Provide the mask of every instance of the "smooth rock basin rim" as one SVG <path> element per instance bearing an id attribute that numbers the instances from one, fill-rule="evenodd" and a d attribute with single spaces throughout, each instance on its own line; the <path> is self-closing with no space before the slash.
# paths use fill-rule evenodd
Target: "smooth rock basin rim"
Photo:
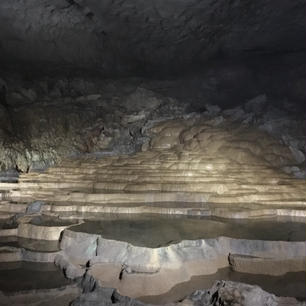
<path id="1" fill-rule="evenodd" d="M 102 287 L 116 287 L 122 295 L 129 295 L 133 283 L 132 296 L 138 298 L 143 302 L 162 303 L 177 301 L 183 298 L 197 289 L 209 288 L 213 285 L 214 281 L 219 279 L 235 281 L 258 285 L 269 292 L 279 295 L 292 296 L 301 300 L 305 300 L 305 272 L 298 269 L 293 272 L 289 269 L 295 268 L 299 255 L 305 256 L 305 252 L 301 246 L 305 246 L 306 232 L 306 223 L 304 218 L 296 217 L 274 217 L 254 219 L 225 219 L 213 217 L 175 216 L 156 215 L 150 214 L 145 215 L 109 214 L 87 214 L 87 219 L 83 221 L 71 219 L 67 220 L 46 215 L 32 216 L 25 216 L 34 231 L 35 237 L 35 226 L 39 230 L 43 227 L 50 230 L 65 227 L 60 249 L 58 241 L 52 240 L 48 241 L 13 237 L 2 237 L 1 241 L 2 245 L 10 245 L 36 251 L 55 252 L 62 250 L 69 257 L 72 253 L 65 246 L 68 234 L 73 232 L 81 235 L 81 239 L 77 239 L 81 250 L 83 249 L 82 243 L 87 243 L 86 239 L 92 237 L 101 248 L 100 242 L 110 249 L 106 253 L 112 254 L 117 248 L 118 256 L 127 243 L 136 248 L 162 249 L 168 246 L 180 244 L 197 248 L 198 243 L 200 247 L 202 243 L 212 238 L 216 238 L 217 244 L 211 240 L 213 248 L 220 249 L 224 243 L 221 236 L 227 236 L 235 239 L 230 243 L 237 244 L 236 249 L 241 251 L 240 241 L 246 240 L 242 244 L 249 244 L 248 250 L 254 248 L 251 241 L 255 241 L 255 251 L 262 255 L 269 254 L 265 260 L 271 260 L 267 275 L 262 274 L 263 262 L 254 266 L 259 268 L 259 273 L 253 271 L 247 273 L 238 271 L 244 267 L 239 256 L 233 258 L 239 263 L 234 269 L 211 262 L 208 257 L 208 263 L 198 261 L 198 264 L 216 264 L 216 272 L 207 271 L 202 275 L 188 276 L 180 280 L 180 274 L 186 273 L 180 269 L 174 274 L 172 283 L 168 284 L 167 291 L 163 292 L 153 291 L 151 296 L 150 290 L 143 290 L 144 294 L 140 296 L 139 282 L 150 284 L 150 280 L 145 280 L 146 276 L 154 275 L 156 271 L 133 271 L 124 275 L 123 280 L 118 283 L 118 276 L 122 267 L 118 262 L 103 261 L 103 256 L 96 251 L 98 256 L 90 258 L 91 262 L 89 271 Z M 32 268 L 26 270 L 22 278 L 16 276 L 24 270 L 23 264 L 15 271 L 6 272 L 2 275 L 16 281 L 21 288 L 45 286 L 37 282 L 30 284 L 27 275 Z M 11 281 L 5 286 L 0 286 L 1 290 L 16 290 L 16 283 Z M 275 263 L 283 266 L 280 275 L 270 275 L 271 271 L 276 268 Z M 61 285 L 55 281 L 60 278 L 54 268 L 50 269 L 58 275 L 52 284 L 47 282 L 47 286 Z M 163 283 L 162 279 L 167 278 L 169 271 L 165 271 L 156 279 Z M 45 273 L 38 262 L 35 272 L 29 274 Z M 250 253 L 247 257 L 247 264 L 254 265 L 254 261 Z M 181 259 L 188 262 L 188 251 Z M 277 250 L 278 246 L 282 255 L 278 258 Z M 262 243 L 268 243 L 260 250 Z M 76 288 L 70 288 L 72 292 L 76 292 Z M 296 249 L 292 254 L 290 248 Z M 91 249 L 90 244 L 86 251 Z M 137 268 L 137 259 L 134 264 Z M 303 244 L 298 246 L 295 242 Z M 268 242 L 271 241 L 272 249 Z M 15 264 L 9 263 L 10 267 Z"/>
<path id="2" fill-rule="evenodd" d="M 228 119 L 192 116 L 160 122 L 151 129 L 151 139 L 140 153 L 128 155 L 67 159 L 43 172 L 30 172 L 20 176 L 17 183 L 1 183 L 1 216 L 5 221 L 0 232 L 2 236 L 19 236 L 13 247 L 3 243 L 0 254 L 3 261 L 30 261 L 55 263 L 70 280 L 81 280 L 82 289 L 94 294 L 93 288 L 116 288 L 120 294 L 133 299 L 176 302 L 196 289 L 211 288 L 219 278 L 229 279 L 228 287 L 233 279 L 235 288 L 242 288 L 237 281 L 256 283 L 274 293 L 305 299 L 303 292 L 305 281 L 306 257 L 305 217 L 305 185 L 303 181 L 281 171 L 283 165 L 295 163 L 293 155 L 289 148 L 267 134 L 251 128 L 241 128 Z M 35 244 L 32 240 L 49 241 L 52 243 Z M 197 287 L 196 278 L 202 278 L 201 286 Z M 143 215 L 156 212 L 166 216 Z M 191 215 L 206 216 L 205 218 L 191 218 Z M 102 211 L 119 215 L 101 215 Z M 170 215 L 185 214 L 184 218 Z M 292 306 L 298 305 L 294 297 Z M 295 287 L 286 286 L 287 281 Z M 256 293 L 257 298 L 264 295 Z"/>
<path id="3" fill-rule="evenodd" d="M 167 306 L 306 306 L 306 103 L 306 23 L 306 0 L 265 1 L 217 0 L 27 0 L 0 0 L 0 306 L 147 306 L 151 303 Z"/>
<path id="4" fill-rule="evenodd" d="M 93 277 L 101 287 L 114 287 L 122 294 L 148 302 L 160 303 L 177 301 L 197 289 L 210 288 L 215 280 L 224 279 L 256 284 L 276 294 L 283 294 L 305 300 L 305 256 L 306 252 L 305 237 L 305 220 L 300 218 L 273 218 L 254 220 L 239 220 L 231 219 L 152 215 L 104 215 L 101 220 L 90 220 L 78 225 L 74 225 L 64 230 L 61 242 L 61 253 L 55 260 L 56 264 L 70 273 L 71 278 L 82 274 L 81 265 L 88 267 L 86 274 Z M 296 285 L 289 287 L 288 283 Z"/>
<path id="5" fill-rule="evenodd" d="M 156 248 L 179 242 L 183 240 L 194 240 L 208 238 L 215 238 L 220 236 L 224 236 L 241 239 L 291 241 L 306 241 L 306 223 L 304 218 L 293 218 L 283 217 L 267 218 L 259 220 L 253 219 L 227 219 L 204 217 L 168 216 L 148 214 L 146 215 L 130 215 L 126 216 L 114 215 L 105 215 L 101 216 L 104 220 L 96 221 L 92 220 L 70 227 L 71 231 L 81 232 L 101 235 L 103 238 L 112 240 L 125 241 L 133 245 L 151 248 Z"/>

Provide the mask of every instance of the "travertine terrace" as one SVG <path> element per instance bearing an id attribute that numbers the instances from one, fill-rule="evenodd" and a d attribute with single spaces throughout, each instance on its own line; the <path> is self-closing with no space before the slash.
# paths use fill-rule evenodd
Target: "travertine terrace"
<path id="1" fill-rule="evenodd" d="M 7 211 L 14 213 L 23 211 L 27 204 L 37 200 L 46 202 L 41 210 L 60 214 L 64 212 L 79 213 L 83 212 L 130 213 L 142 213 L 149 212 L 205 215 L 210 214 L 222 217 L 230 216 L 239 218 L 259 215 L 272 214 L 296 216 L 304 216 L 305 199 L 306 191 L 303 180 L 296 179 L 280 171 L 279 167 L 294 161 L 290 150 L 265 133 L 256 131 L 250 128 L 242 128 L 226 121 L 218 123 L 219 117 L 212 120 L 198 118 L 165 121 L 150 129 L 153 136 L 152 140 L 143 146 L 143 151 L 134 155 L 97 158 L 68 159 L 42 173 L 35 172 L 21 175 L 17 184 L 1 184 L 8 191 L 3 193 L 3 197 L 7 199 Z M 25 203 L 23 207 L 20 203 Z"/>
<path id="2" fill-rule="evenodd" d="M 259 219 L 281 217 L 300 223 L 305 216 L 305 182 L 281 171 L 281 167 L 294 161 L 294 157 L 288 148 L 266 133 L 250 127 L 241 127 L 226 119 L 218 117 L 212 119 L 193 115 L 184 118 L 156 123 L 150 130 L 151 140 L 143 145 L 142 152 L 130 155 L 65 159 L 62 163 L 43 172 L 32 172 L 20 175 L 17 183 L 1 183 L 3 200 L 1 206 L 3 218 L 26 212 L 33 202 L 40 204 L 36 214 L 28 214 L 18 219 L 18 228 L 7 235 L 53 243 L 60 239 L 59 248 L 46 253 L 38 253 L 11 248 L 3 248 L 2 261 L 38 261 L 55 262 L 65 273 L 68 278 L 90 277 L 100 286 L 117 288 L 121 294 L 136 298 L 144 296 L 158 296 L 166 293 L 177 284 L 185 282 L 198 275 L 213 275 L 230 266 L 233 271 L 272 277 L 305 271 L 305 241 L 268 241 L 231 238 L 231 230 L 224 228 L 221 237 L 187 240 L 156 248 L 141 247 L 122 241 L 109 240 L 96 232 L 82 233 L 82 229 L 74 230 L 75 226 L 87 220 L 98 220 L 101 213 L 112 213 L 124 215 L 150 213 L 242 219 Z"/>
<path id="3" fill-rule="evenodd" d="M 306 119 L 305 115 L 306 83 L 305 57 L 306 0 L 150 0 L 0 0 L 0 306 L 127 306 L 169 305 L 174 306 L 306 306 Z"/>

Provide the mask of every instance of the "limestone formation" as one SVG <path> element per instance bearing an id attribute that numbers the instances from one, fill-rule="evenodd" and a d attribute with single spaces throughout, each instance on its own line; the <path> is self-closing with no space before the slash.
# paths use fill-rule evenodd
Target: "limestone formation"
<path id="1" fill-rule="evenodd" d="M 74 232 L 72 226 L 71 230 L 65 230 L 61 242 L 61 253 L 56 257 L 55 261 L 67 274 L 71 279 L 84 274 L 92 276 L 101 286 L 117 288 L 121 294 L 136 297 L 150 295 L 159 295 L 168 291 L 177 283 L 188 281 L 192 276 L 213 274 L 230 264 L 233 269 L 240 272 L 273 275 L 283 275 L 288 272 L 299 271 L 305 271 L 305 242 L 282 242 L 234 239 L 223 237 L 215 239 L 207 239 L 188 241 L 184 241 L 164 247 L 155 248 L 139 247 L 123 241 L 117 241 L 110 239 L 106 239 L 96 234 L 90 234 L 78 232 Z M 80 269 L 81 265 L 85 268 Z"/>
<path id="2" fill-rule="evenodd" d="M 306 306 L 306 209 L 305 50 L 305 0 L 254 1 L 238 0 L 0 0 L 0 305 L 61 306 L 159 305 L 180 306 Z"/>
<path id="3" fill-rule="evenodd" d="M 212 288 L 208 290 L 204 291 L 198 291 L 194 293 L 189 297 L 188 297 L 187 301 L 193 303 L 190 305 L 203 305 L 207 306 L 214 305 L 242 305 L 240 306 L 271 305 L 289 305 L 303 305 L 306 303 L 300 303 L 293 299 L 287 298 L 281 298 L 268 294 L 258 287 L 242 284 L 230 282 L 224 282 L 216 282 Z"/>
<path id="4" fill-rule="evenodd" d="M 198 290 L 182 301 L 175 303 L 168 303 L 163 305 L 172 306 L 197 306 L 201 305 L 206 306 L 236 305 L 243 306 L 256 306 L 260 305 L 273 306 L 280 306 L 284 305 L 293 306 L 302 306 L 306 304 L 291 298 L 280 298 L 266 292 L 256 286 L 247 285 L 228 281 L 217 281 L 212 287 L 206 290 Z M 84 293 L 72 303 L 73 306 L 88 306 L 95 305 L 100 306 L 117 304 L 115 305 L 132 305 L 138 306 L 149 305 L 119 294 L 115 290 L 96 286 L 93 291 Z"/>
<path id="5" fill-rule="evenodd" d="M 145 213 L 180 214 L 230 218 L 289 217 L 295 222 L 300 222 L 305 215 L 305 190 L 303 181 L 283 172 L 281 168 L 297 164 L 291 149 L 272 136 L 251 126 L 239 126 L 228 112 L 221 121 L 217 109 L 211 108 L 212 114 L 194 115 L 154 122 L 143 129 L 149 140 L 141 151 L 132 155 L 84 157 L 67 158 L 62 163 L 43 172 L 31 172 L 19 175 L 18 182 L 0 183 L 2 191 L 1 216 L 9 219 L 0 234 L 4 236 L 17 236 L 21 239 L 17 246 L 12 247 L 5 243 L 0 252 L 2 262 L 14 261 L 55 263 L 65 276 L 75 282 L 80 282 L 87 291 L 74 301 L 74 305 L 89 305 L 93 303 L 107 303 L 110 291 L 93 288 L 117 288 L 117 297 L 110 300 L 122 303 L 143 304 L 132 298 L 145 298 L 166 295 L 177 285 L 186 282 L 192 282 L 192 277 L 207 277 L 209 285 L 225 268 L 244 275 L 255 275 L 263 278 L 294 276 L 298 278 L 305 274 L 305 239 L 291 232 L 274 241 L 269 241 L 268 236 L 257 240 L 246 235 L 244 240 L 235 234 L 234 226 L 227 227 L 216 221 L 209 221 L 213 224 L 216 237 L 169 240 L 165 245 L 149 247 L 135 245 L 117 238 L 103 237 L 104 233 L 86 231 L 87 217 L 96 220 L 103 217 L 96 213 Z M 254 305 L 259 302 L 265 305 L 300 304 L 293 298 L 283 299 L 267 293 L 257 287 L 225 282 L 226 289 L 218 287 L 209 291 L 203 291 L 186 298 L 178 304 L 187 305 L 198 305 L 200 299 L 203 305 L 234 303 L 241 305 Z M 300 288 L 293 293 L 289 289 L 288 294 L 295 297 L 303 298 Z M 32 243 L 33 239 L 37 241 L 45 241 L 43 245 Z M 225 234 L 218 234 L 218 228 Z M 60 242 L 57 247 L 53 244 Z"/>
<path id="6" fill-rule="evenodd" d="M 60 240 L 60 249 L 43 253 L 22 248 L 2 248 L 2 261 L 16 260 L 46 262 L 55 262 L 68 278 L 75 280 L 82 278 L 92 279 L 101 287 L 116 287 L 121 294 L 134 298 L 145 296 L 165 294 L 178 284 L 189 281 L 196 275 L 213 275 L 228 267 L 237 272 L 275 277 L 295 273 L 302 273 L 305 269 L 305 241 L 296 242 L 248 240 L 220 237 L 213 239 L 186 240 L 157 248 L 148 248 L 106 238 L 99 234 L 74 231 L 76 221 L 64 221 L 69 211 L 69 219 L 86 219 L 86 213 L 106 212 L 117 213 L 133 213 L 156 212 L 164 214 L 182 214 L 242 218 L 277 215 L 282 216 L 301 217 L 305 215 L 305 194 L 304 182 L 282 172 L 282 167 L 296 164 L 295 157 L 289 147 L 267 134 L 251 126 L 243 128 L 236 124 L 229 113 L 221 120 L 217 119 L 218 112 L 211 108 L 213 114 L 195 115 L 158 122 L 143 130 L 150 139 L 143 151 L 132 155 L 79 158 L 70 158 L 44 172 L 32 172 L 20 175 L 17 183 L 1 183 L 6 201 L 1 204 L 2 210 L 21 214 L 17 219 L 17 229 L 13 234 L 23 238 L 55 241 Z M 221 292 L 218 293 L 220 301 L 235 301 L 235 294 Z M 87 304 L 87 298 L 95 295 L 91 293 L 74 302 Z M 255 290 L 254 296 L 258 299 L 266 298 Z M 255 303 L 251 296 L 246 303 Z M 293 306 L 297 301 L 288 299 Z M 37 210 L 35 203 L 42 203 Z M 38 216 L 45 213 L 50 216 Z M 181 303 L 189 303 L 188 299 Z"/>
<path id="7" fill-rule="evenodd" d="M 290 214 L 303 216 L 306 193 L 303 182 L 279 171 L 283 166 L 296 164 L 295 158 L 289 148 L 267 134 L 252 128 L 242 128 L 228 119 L 215 126 L 215 121 L 204 116 L 187 119 L 169 120 L 155 125 L 148 133 L 152 138 L 147 149 L 132 156 L 106 156 L 102 158 L 68 159 L 42 173 L 33 172 L 20 175 L 18 184 L 2 183 L 3 188 L 11 189 L 6 195 L 7 199 L 20 202 L 45 201 L 41 209 L 46 212 L 118 212 L 146 212 L 199 213 L 215 215 L 222 214 L 220 208 L 225 206 L 245 211 L 265 209 L 273 209 L 273 214 L 286 214 L 286 207 L 291 209 Z M 19 205 L 7 203 L 8 210 L 21 209 Z M 204 208 L 198 204 L 205 204 Z"/>

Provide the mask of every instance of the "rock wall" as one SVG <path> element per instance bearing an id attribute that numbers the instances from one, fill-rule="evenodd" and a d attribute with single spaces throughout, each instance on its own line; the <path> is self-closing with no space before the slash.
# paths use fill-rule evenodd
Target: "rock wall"
<path id="1" fill-rule="evenodd" d="M 124 84 L 114 81 L 98 81 L 94 82 L 75 78 L 69 79 L 43 80 L 29 83 L 19 82 L 14 78 L 5 82 L 7 89 L 5 98 L 0 105 L 0 142 L 0 166 L 1 170 L 13 168 L 25 172 L 33 168 L 43 168 L 58 162 L 64 157 L 81 154 L 99 153 L 103 154 L 130 153 L 138 149 L 147 137 L 141 133 L 141 129 L 148 121 L 169 116 L 181 115 L 184 108 L 173 99 L 165 97 L 139 86 L 140 82 Z"/>
<path id="2" fill-rule="evenodd" d="M 231 88 L 238 74 L 239 80 L 246 79 L 249 85 L 255 78 L 248 69 L 238 69 L 232 66 L 217 67 L 198 77 L 164 80 L 157 80 L 138 78 L 132 78 L 116 80 L 105 80 L 98 78 L 71 78 L 47 77 L 28 80 L 11 74 L 1 80 L 0 115 L 0 170 L 15 169 L 24 172 L 34 169 L 47 167 L 57 163 L 64 157 L 83 154 L 120 154 L 136 152 L 151 137 L 148 132 L 151 126 L 159 121 L 174 118 L 182 118 L 189 113 L 195 112 L 207 116 L 208 120 L 222 120 L 226 118 L 245 127 L 253 126 L 272 135 L 288 147 L 293 155 L 297 165 L 303 166 L 305 151 L 304 113 L 297 102 L 288 92 L 281 97 L 273 90 L 265 93 L 265 88 L 256 83 L 247 95 Z M 300 172 L 299 168 L 294 169 L 288 168 L 286 172 Z M 295 78 L 296 83 L 303 78 Z M 302 101 L 303 93 L 298 97 Z M 212 105 L 213 101 L 220 105 Z M 225 92 L 220 92 L 221 87 Z"/>

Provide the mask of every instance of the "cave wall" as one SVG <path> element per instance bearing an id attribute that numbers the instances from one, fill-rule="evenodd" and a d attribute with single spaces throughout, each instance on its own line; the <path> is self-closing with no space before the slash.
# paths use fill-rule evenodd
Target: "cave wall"
<path id="1" fill-rule="evenodd" d="M 293 52 L 305 50 L 305 0 L 258 0 L 254 1 L 238 0 L 156 0 L 152 1 L 134 0 L 53 0 L 1 0 L 0 5 L 0 55 L 2 66 L 26 67 L 39 70 L 59 70 L 69 68 L 94 70 L 105 75 L 120 75 L 146 73 L 171 73 L 198 68 L 208 59 L 216 57 L 242 56 L 256 54 Z"/>
<path id="2" fill-rule="evenodd" d="M 207 112 L 207 104 L 215 104 L 223 110 L 240 106 L 257 96 L 265 96 L 272 113 L 276 113 L 274 107 L 278 109 L 276 118 L 290 116 L 290 124 L 296 120 L 300 123 L 305 119 L 306 78 L 305 61 L 306 13 L 305 0 L 152 0 L 0 0 L 0 171 L 15 168 L 23 172 L 35 167 L 42 168 L 58 162 L 64 156 L 108 151 L 120 153 L 129 153 L 139 149 L 146 137 L 142 132 L 142 126 L 153 120 L 159 120 L 163 117 L 185 115 L 192 112 L 203 113 Z M 154 109 L 150 109 L 152 99 L 159 101 Z"/>

